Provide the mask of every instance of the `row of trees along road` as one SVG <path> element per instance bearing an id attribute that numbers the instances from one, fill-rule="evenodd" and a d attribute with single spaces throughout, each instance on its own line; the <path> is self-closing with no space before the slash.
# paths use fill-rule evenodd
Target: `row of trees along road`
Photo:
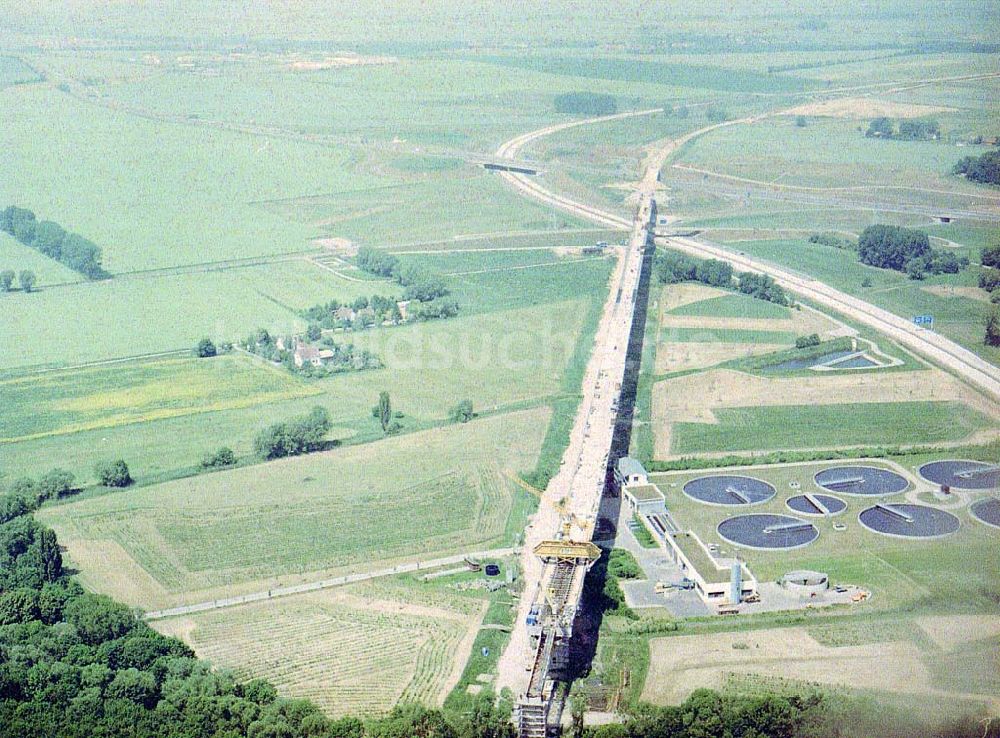
<path id="1" fill-rule="evenodd" d="M 54 221 L 38 221 L 34 212 L 28 209 L 10 206 L 0 212 L 0 230 L 8 233 L 21 243 L 35 249 L 90 279 L 104 279 L 112 276 L 102 268 L 102 256 L 100 248 L 84 237 L 68 231 Z"/>

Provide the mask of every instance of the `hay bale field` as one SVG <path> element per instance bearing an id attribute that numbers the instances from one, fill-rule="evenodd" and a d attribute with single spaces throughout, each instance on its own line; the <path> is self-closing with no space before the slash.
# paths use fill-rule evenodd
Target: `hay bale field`
<path id="1" fill-rule="evenodd" d="M 154 623 L 159 631 L 182 638 L 202 657 L 245 678 L 266 678 L 273 682 L 284 696 L 310 699 L 331 716 L 383 714 L 399 701 L 416 701 L 440 707 L 461 672 L 486 608 L 484 600 L 459 596 L 434 598 L 427 603 L 416 585 L 387 591 L 361 586 L 301 595 Z"/>

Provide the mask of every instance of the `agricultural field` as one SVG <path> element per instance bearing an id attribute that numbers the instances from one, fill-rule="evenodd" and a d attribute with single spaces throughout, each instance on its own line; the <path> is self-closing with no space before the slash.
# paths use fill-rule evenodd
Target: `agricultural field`
<path id="1" fill-rule="evenodd" d="M 269 678 L 284 696 L 310 699 L 330 716 L 382 714 L 399 701 L 417 701 L 430 706 L 441 706 L 470 654 L 472 642 L 485 611 L 485 600 L 466 596 L 424 592 L 419 584 L 401 585 L 356 585 L 158 622 L 154 626 L 163 633 L 183 638 L 197 653 L 217 667 L 230 669 L 243 678 Z"/>
<path id="2" fill-rule="evenodd" d="M 244 355 L 227 355 L 207 359 L 185 358 L 99 366 L 73 371 L 47 373 L 0 381 L 5 407 L 2 443 L 13 443 L 18 441 L 116 426 L 196 413 L 217 411 L 277 402 L 319 393 L 317 389 L 281 370 Z"/>
<path id="3" fill-rule="evenodd" d="M 38 516 L 56 530 L 87 586 L 139 607 L 152 608 L 264 589 L 284 583 L 321 578 L 320 573 L 363 571 L 374 565 L 488 548 L 503 543 L 514 498 L 522 494 L 504 474 L 529 469 L 535 464 L 549 416 L 548 409 L 535 409 L 346 448 L 70 502 L 43 510 Z"/>
<path id="4" fill-rule="evenodd" d="M 981 431 L 995 427 L 996 421 L 958 402 L 908 402 L 886 403 L 871 402 L 828 405 L 782 405 L 775 407 L 744 407 L 720 408 L 713 411 L 717 423 L 675 422 L 671 430 L 671 454 L 727 452 L 765 452 L 775 450 L 827 448 L 884 444 L 890 431 L 893 444 L 927 444 L 962 441 Z"/>
<path id="5" fill-rule="evenodd" d="M 785 358 L 796 337 L 817 333 L 825 342 L 833 339 L 862 349 L 870 343 L 857 340 L 857 330 L 807 306 L 794 310 L 698 284 L 664 285 L 656 301 L 657 320 L 646 328 L 655 343 L 651 364 L 644 369 L 650 380 L 653 459 L 667 459 L 683 455 L 716 455 L 744 451 L 756 452 L 894 444 L 951 443 L 992 438 L 998 418 L 995 404 L 939 370 L 929 368 L 893 346 L 880 360 L 896 364 L 881 369 L 780 372 L 763 370 L 768 355 Z M 875 356 L 882 351 L 875 342 Z"/>
<path id="6" fill-rule="evenodd" d="M 784 690 L 819 686 L 825 691 L 845 691 L 908 700 L 914 709 L 927 700 L 957 701 L 970 707 L 984 703 L 995 708 L 996 661 L 991 655 L 993 639 L 987 635 L 997 620 L 986 618 L 963 632 L 963 642 L 946 649 L 927 646 L 927 634 L 918 628 L 869 626 L 867 642 L 847 645 L 830 645 L 817 640 L 807 628 L 780 628 L 651 639 L 650 667 L 642 698 L 656 704 L 678 704 L 696 688 L 733 689 L 743 680 L 751 690 L 778 686 Z M 939 616 L 936 620 L 969 626 L 963 616 Z M 967 657 L 975 654 L 971 669 L 967 662 L 955 669 L 963 655 Z M 830 627 L 834 633 L 850 624 Z"/>

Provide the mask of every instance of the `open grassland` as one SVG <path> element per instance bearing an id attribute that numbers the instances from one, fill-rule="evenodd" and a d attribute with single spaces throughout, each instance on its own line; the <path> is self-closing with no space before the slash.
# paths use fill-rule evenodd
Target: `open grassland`
<path id="1" fill-rule="evenodd" d="M 350 157 L 348 151 L 277 138 L 263 139 L 226 131 L 145 119 L 83 102 L 45 86 L 0 91 L 0 105 L 19 111 L 0 134 L 0 167 L 15 174 L 0 183 L 0 200 L 28 207 L 97 243 L 103 250 L 105 267 L 113 273 L 133 270 L 300 251 L 317 231 L 311 226 L 290 222 L 255 205 L 258 201 L 371 186 L 377 180 L 349 169 Z M 66 121 L 55 129 L 52 120 Z"/>
<path id="2" fill-rule="evenodd" d="M 779 449 L 856 446 L 877 443 L 913 444 L 967 439 L 979 431 L 993 433 L 998 415 L 997 405 L 940 370 L 889 372 L 881 371 L 824 373 L 820 376 L 771 377 L 757 376 L 728 369 L 713 369 L 704 372 L 673 377 L 653 385 L 653 417 L 656 459 L 687 451 L 723 451 L 729 449 Z M 703 443 L 711 448 L 698 448 Z"/>
<path id="3" fill-rule="evenodd" d="M 363 585 L 282 599 L 155 623 L 157 630 L 184 638 L 195 650 L 198 656 L 247 678 L 268 678 L 284 696 L 310 699 L 331 716 L 382 714 L 402 700 L 440 706 L 467 657 L 485 608 L 485 601 L 457 595 L 425 594 L 417 584 L 386 589 Z"/>
<path id="4" fill-rule="evenodd" d="M 818 117 L 805 127 L 796 127 L 792 118 L 784 117 L 716 130 L 698 138 L 686 147 L 679 160 L 685 164 L 719 173 L 763 182 L 824 187 L 856 186 L 866 184 L 934 187 L 977 195 L 982 188 L 948 175 L 951 167 L 962 155 L 984 153 L 988 148 L 974 146 L 959 150 L 938 141 L 892 141 L 866 138 L 857 121 Z"/>
<path id="5" fill-rule="evenodd" d="M 907 403 L 850 403 L 834 405 L 785 405 L 773 407 L 738 407 L 713 410 L 717 423 L 674 423 L 670 453 L 675 454 L 782 450 L 876 445 L 888 442 L 902 445 L 963 440 L 981 430 L 993 427 L 993 421 L 961 403 L 953 402 L 911 402 Z"/>
<path id="6" fill-rule="evenodd" d="M 147 608 L 214 596 L 229 591 L 253 591 L 308 574 L 315 580 L 320 572 L 363 571 L 377 564 L 489 547 L 502 541 L 516 490 L 502 471 L 530 468 L 536 459 L 550 413 L 537 409 L 342 449 L 87 499 L 46 509 L 39 517 L 56 529 L 87 586 Z"/>
<path id="7" fill-rule="evenodd" d="M 792 316 L 789 308 L 762 300 L 739 294 L 730 294 L 680 306 L 669 311 L 673 315 L 731 318 L 756 319 L 788 319 Z"/>
<path id="8" fill-rule="evenodd" d="M 187 358 L 97 366 L 78 370 L 40 374 L 0 382 L 0 393 L 4 398 L 4 423 L 0 443 L 5 443 L 198 413 L 246 407 L 316 394 L 321 391 L 280 369 L 243 355 L 228 355 L 207 359 Z"/>
<path id="9" fill-rule="evenodd" d="M 43 79 L 40 75 L 22 60 L 17 57 L 4 55 L 0 55 L 0 89 L 11 86 L 40 81 Z"/>
<path id="10" fill-rule="evenodd" d="M 110 280 L 44 290 L 36 294 L 14 294 L 5 296 L 0 337 L 0 369 L 42 365 L 62 366 L 192 347 L 204 335 L 231 342 L 252 332 L 256 327 L 265 326 L 279 334 L 304 330 L 305 322 L 284 306 L 256 292 L 229 272 L 207 272 L 140 279 Z M 52 331 L 53 324 L 71 325 L 73 330 Z"/>

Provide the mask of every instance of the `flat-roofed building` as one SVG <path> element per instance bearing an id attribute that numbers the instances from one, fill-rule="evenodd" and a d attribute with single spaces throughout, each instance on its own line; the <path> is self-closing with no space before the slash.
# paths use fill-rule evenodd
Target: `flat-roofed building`
<path id="1" fill-rule="evenodd" d="M 632 484 L 623 487 L 622 494 L 625 501 L 633 515 L 654 515 L 666 513 L 665 498 L 662 492 L 654 485 L 648 484 L 644 485 Z"/>
<path id="2" fill-rule="evenodd" d="M 716 558 L 695 533 L 691 531 L 669 533 L 657 539 L 665 542 L 665 547 L 686 577 L 694 583 L 694 589 L 705 604 L 712 607 L 738 604 L 742 601 L 759 596 L 757 581 L 747 566 L 739 560 L 721 560 Z"/>

